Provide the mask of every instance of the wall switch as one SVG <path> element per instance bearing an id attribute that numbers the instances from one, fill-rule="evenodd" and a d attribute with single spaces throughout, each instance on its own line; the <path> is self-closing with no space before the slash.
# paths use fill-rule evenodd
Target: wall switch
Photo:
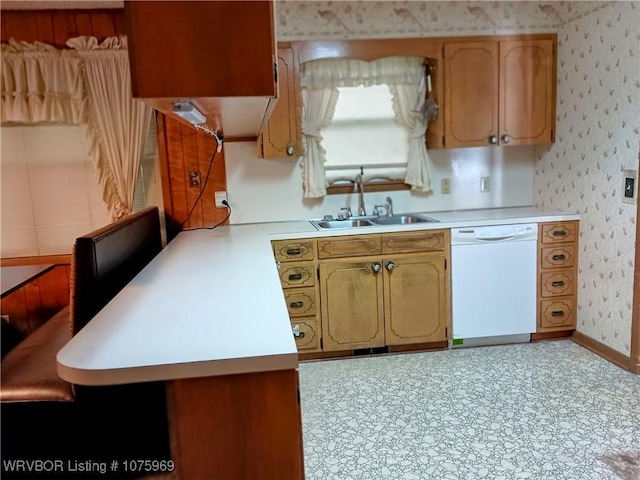
<path id="1" fill-rule="evenodd" d="M 486 176 L 482 177 L 481 178 L 481 182 L 480 191 L 483 192 L 489 192 L 490 190 L 490 177 Z"/>
<path id="2" fill-rule="evenodd" d="M 624 203 L 635 204 L 637 195 L 637 170 L 623 170 L 623 191 L 622 200 Z"/>
<path id="3" fill-rule="evenodd" d="M 226 206 L 221 202 L 226 201 L 227 201 L 227 192 L 225 191 L 218 191 L 216 192 L 215 193 L 215 204 L 216 208 L 226 208 Z"/>
<path id="4" fill-rule="evenodd" d="M 448 178 L 443 178 L 441 181 L 441 194 L 449 194 L 451 193 L 450 186 L 450 179 Z"/>

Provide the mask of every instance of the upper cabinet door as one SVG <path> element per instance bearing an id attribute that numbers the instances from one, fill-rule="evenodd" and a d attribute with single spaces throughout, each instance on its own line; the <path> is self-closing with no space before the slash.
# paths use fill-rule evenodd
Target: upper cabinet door
<path id="1" fill-rule="evenodd" d="M 499 43 L 490 41 L 479 41 L 475 42 L 457 42 L 445 44 L 445 148 L 484 146 L 492 144 L 492 138 L 497 142 L 498 133 L 499 57 Z"/>
<path id="2" fill-rule="evenodd" d="M 297 56 L 297 50 L 293 47 L 278 47 L 278 100 L 262 133 L 262 158 L 297 158 L 302 155 L 301 110 L 301 105 L 299 81 L 299 64 Z"/>
<path id="3" fill-rule="evenodd" d="M 500 144 L 515 145 L 549 143 L 554 142 L 555 108 L 555 50 L 552 40 L 528 40 L 524 41 L 504 41 L 500 43 Z"/>

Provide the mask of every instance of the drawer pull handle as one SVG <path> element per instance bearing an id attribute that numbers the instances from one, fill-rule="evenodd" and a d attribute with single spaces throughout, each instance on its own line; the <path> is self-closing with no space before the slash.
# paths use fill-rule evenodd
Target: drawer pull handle
<path id="1" fill-rule="evenodd" d="M 554 261 L 565 260 L 566 258 L 567 257 L 563 254 L 555 254 L 557 255 L 553 255 L 552 258 Z"/>
<path id="2" fill-rule="evenodd" d="M 295 338 L 304 338 L 305 336 L 305 332 L 301 332 L 299 326 L 300 325 L 294 325 L 292 328 L 292 332 Z"/>
<path id="3" fill-rule="evenodd" d="M 296 280 L 300 280 L 302 279 L 302 275 L 301 273 L 298 273 L 294 274 L 290 274 L 288 277 L 288 279 L 291 281 Z"/>
<path id="4" fill-rule="evenodd" d="M 564 281 L 555 281 L 550 284 L 554 287 L 561 287 L 565 285 Z"/>
<path id="5" fill-rule="evenodd" d="M 567 232 L 563 230 L 554 230 L 552 234 L 555 237 L 562 237 L 567 235 Z"/>
<path id="6" fill-rule="evenodd" d="M 554 317 L 563 317 L 565 314 L 565 312 L 563 311 L 552 311 L 551 316 Z"/>
<path id="7" fill-rule="evenodd" d="M 287 252 L 287 255 L 300 255 L 301 253 L 301 249 L 299 248 L 288 248 L 286 252 Z"/>
<path id="8" fill-rule="evenodd" d="M 290 303 L 290 308 L 302 308 L 304 305 L 305 304 L 301 301 L 298 301 Z"/>

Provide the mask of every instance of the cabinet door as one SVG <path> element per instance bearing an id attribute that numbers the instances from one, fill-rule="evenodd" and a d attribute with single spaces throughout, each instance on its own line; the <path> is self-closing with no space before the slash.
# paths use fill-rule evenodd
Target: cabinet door
<path id="1" fill-rule="evenodd" d="M 444 254 L 432 254 L 396 258 L 390 257 L 384 259 L 385 332 L 387 345 L 395 345 L 441 341 L 446 340 L 446 329 L 448 322 L 447 296 L 446 291 L 447 286 Z"/>
<path id="2" fill-rule="evenodd" d="M 380 259 L 364 261 L 343 261 L 320 264 L 320 269 L 323 346 L 323 351 L 335 351 L 379 347 L 384 346 L 383 277 Z M 375 272 L 375 263 L 380 267 L 380 271 Z"/>
<path id="3" fill-rule="evenodd" d="M 490 145 L 492 136 L 497 140 L 498 132 L 499 60 L 499 42 L 465 42 L 445 44 L 445 148 L 483 146 Z"/>
<path id="4" fill-rule="evenodd" d="M 525 41 L 505 41 L 500 43 L 500 143 L 514 145 L 550 143 L 554 140 L 555 110 L 555 60 L 553 40 L 529 40 Z"/>
<path id="5" fill-rule="evenodd" d="M 278 100 L 262 133 L 262 158 L 284 158 L 289 157 L 296 158 L 302 155 L 301 112 L 301 102 L 300 97 L 298 63 L 296 52 L 293 47 L 279 47 L 278 52 Z"/>

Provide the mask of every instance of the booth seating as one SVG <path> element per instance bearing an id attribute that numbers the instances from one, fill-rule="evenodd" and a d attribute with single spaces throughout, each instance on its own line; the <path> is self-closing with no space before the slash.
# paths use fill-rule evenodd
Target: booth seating
<path id="1" fill-rule="evenodd" d="M 164 386 L 161 382 L 103 387 L 73 386 L 57 376 L 56 353 L 77 333 L 129 282 L 161 251 L 162 247 L 158 207 L 150 207 L 76 239 L 72 255 L 70 304 L 7 353 L 1 362 L 2 459 L 79 459 L 91 460 L 124 458 L 170 459 Z"/>

